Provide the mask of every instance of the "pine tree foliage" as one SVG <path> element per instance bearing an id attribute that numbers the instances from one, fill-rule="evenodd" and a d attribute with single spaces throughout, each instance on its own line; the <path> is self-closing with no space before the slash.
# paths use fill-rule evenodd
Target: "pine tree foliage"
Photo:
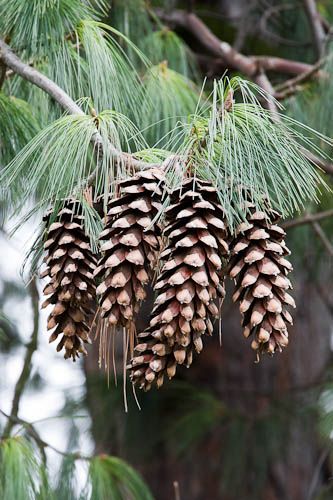
<path id="1" fill-rule="evenodd" d="M 89 478 L 91 486 L 91 500 L 96 500 L 102 498 L 108 498 L 111 492 L 113 498 L 119 500 L 125 499 L 136 500 L 154 500 L 147 487 L 137 473 L 123 461 L 115 457 L 105 456 L 100 456 L 91 460 L 89 470 Z"/>
<path id="2" fill-rule="evenodd" d="M 65 37 L 75 31 L 75 30 L 82 19 L 90 18 L 98 13 L 93 10 L 91 1 L 84 2 L 77 0 L 50 0 L 44 1 L 38 0 L 34 0 L 27 2 L 24 0 L 15 0 L 9 3 L 1 0 L 0 6 L 0 10 L 2 14 L 0 24 L 0 31 L 3 35 L 11 37 L 13 47 L 23 53 L 28 57 L 35 56 L 45 56 L 52 47 L 59 43 L 62 43 Z M 103 0 L 95 2 L 95 6 L 105 8 L 106 4 Z"/>
<path id="3" fill-rule="evenodd" d="M 83 114 L 64 115 L 57 105 L 48 100 L 45 114 L 39 105 L 33 111 L 36 119 L 41 111 L 42 130 L 29 141 L 3 169 L 0 174 L 2 197 L 10 212 L 23 212 L 23 221 L 51 206 L 55 214 L 64 207 L 65 200 L 72 198 L 80 202 L 81 212 L 72 217 L 84 216 L 84 230 L 97 259 L 107 246 L 112 255 L 112 244 L 104 240 L 102 248 L 98 236 L 101 226 L 105 225 L 104 236 L 109 237 L 119 223 L 131 225 L 129 214 L 123 219 L 117 212 L 114 222 L 105 217 L 124 180 L 133 175 L 132 158 L 153 162 L 165 170 L 165 186 L 153 188 L 160 191 L 163 202 L 145 230 L 164 225 L 171 193 L 189 177 L 203 189 L 205 182 L 210 183 L 223 213 L 216 216 L 222 218 L 232 240 L 237 225 L 242 223 L 249 214 L 248 206 L 253 206 L 268 218 L 273 209 L 285 217 L 302 208 L 309 200 L 316 201 L 326 184 L 304 153 L 304 147 L 325 157 L 317 143 L 333 144 L 325 136 L 283 114 L 266 110 L 261 102 L 274 99 L 258 87 L 238 77 L 214 81 L 212 91 L 204 85 L 199 89 L 189 77 L 187 50 L 177 37 L 157 23 L 157 30 L 153 30 L 153 13 L 140 10 L 146 28 L 140 47 L 157 43 L 155 66 L 126 35 L 134 29 L 132 25 L 125 29 L 127 15 L 133 4 L 123 5 L 123 26 L 125 34 L 102 22 L 103 2 L 85 3 L 74 0 L 49 1 L 48 7 L 40 0 L 29 3 L 14 0 L 1 19 L 3 33 L 10 35 L 14 47 L 23 58 L 36 64 L 55 80 L 79 105 Z M 14 120 L 20 131 L 10 139 L 19 147 L 28 140 L 33 131 L 34 119 L 23 133 L 24 125 L 29 118 L 28 107 L 16 99 L 33 97 L 32 102 L 38 103 L 40 89 L 33 96 L 15 80 L 3 88 L 18 94 L 15 98 L 4 96 L 3 103 L 15 102 L 22 121 Z M 41 231 L 33 247 L 35 265 L 41 252 L 44 236 Z M 148 183 L 138 186 L 134 183 L 141 205 Z M 115 280 L 115 288 L 127 287 L 129 273 L 124 273 L 121 281 Z M 123 296 L 119 290 L 110 295 L 116 297 L 117 311 Z M 135 246 L 124 253 L 129 261 L 135 253 Z M 102 260 L 113 262 L 115 255 L 102 256 Z M 108 289 L 113 273 L 104 277 Z M 165 230 L 164 239 L 167 247 L 169 236 Z M 132 210 L 131 205 L 124 204 L 124 211 Z M 168 60 L 158 61 L 163 56 L 171 59 L 170 68 Z M 156 272 L 158 276 L 160 264 L 156 262 Z M 124 185 L 132 189 L 130 180 Z M 119 253 L 118 242 L 113 251 Z M 54 223 L 51 216 L 48 225 Z M 34 207 L 28 206 L 33 199 Z"/>
<path id="4" fill-rule="evenodd" d="M 0 449 L 0 472 L 1 476 L 0 487 L 0 496 L 5 500 L 10 500 L 14 498 L 31 500 L 37 497 L 42 488 L 42 480 L 38 461 L 34 455 L 34 451 L 30 443 L 22 438 L 11 438 L 1 442 Z"/>
<path id="5" fill-rule="evenodd" d="M 157 65 L 148 69 L 144 77 L 144 93 L 142 105 L 142 131 L 150 145 L 156 144 L 158 147 L 169 146 L 170 134 L 172 133 L 179 122 L 185 123 L 188 116 L 194 112 L 200 97 L 200 91 L 191 80 L 184 76 L 169 68 L 167 60 L 164 60 Z"/>
<path id="6" fill-rule="evenodd" d="M 1 92 L 0 93 L 0 114 L 2 117 L 6 117 L 6 120 L 2 119 L 0 123 L 0 165 L 4 166 L 35 136 L 38 131 L 39 127 L 36 119 L 34 118 L 32 109 L 27 102 L 22 99 L 17 98 L 13 96 L 8 96 Z"/>
<path id="7" fill-rule="evenodd" d="M 330 44 L 326 61 L 321 70 L 325 73 L 325 77 L 315 85 L 310 83 L 307 84 L 302 92 L 297 94 L 289 99 L 286 106 L 288 113 L 297 119 L 309 125 L 327 136 L 331 136 L 331 121 L 330 104 L 333 98 L 333 48 Z M 326 144 L 318 139 L 318 144 L 330 154 L 332 150 L 330 144 Z"/>
<path id="8" fill-rule="evenodd" d="M 87 464 L 86 484 L 81 488 L 77 486 L 67 490 L 71 495 L 71 500 L 97 500 L 109 498 L 120 500 L 152 500 L 153 498 L 148 488 L 140 476 L 134 469 L 121 459 L 112 456 L 104 455 L 81 458 L 77 455 L 65 454 L 62 472 L 61 483 L 68 486 L 73 479 L 76 461 L 80 460 Z M 54 487 L 47 465 L 40 458 L 35 445 L 22 436 L 5 439 L 0 444 L 0 495 L 3 500 L 33 500 L 37 499 L 44 500 L 56 500 L 64 490 L 60 486 Z"/>
<path id="9" fill-rule="evenodd" d="M 198 70 L 195 59 L 187 45 L 181 40 L 177 34 L 168 28 L 162 26 L 161 29 L 153 31 L 153 32 L 145 37 L 140 45 L 141 50 L 146 54 L 150 61 L 154 64 L 159 64 L 164 61 L 167 61 L 171 69 L 194 81 L 198 81 Z"/>

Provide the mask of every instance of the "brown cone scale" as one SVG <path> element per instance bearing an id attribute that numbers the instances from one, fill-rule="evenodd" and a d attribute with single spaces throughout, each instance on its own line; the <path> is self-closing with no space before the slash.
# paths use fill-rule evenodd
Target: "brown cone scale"
<path id="1" fill-rule="evenodd" d="M 119 183 L 120 196 L 108 202 L 105 227 L 99 238 L 103 241 L 101 248 L 103 255 L 95 272 L 95 276 L 102 281 L 97 288 L 101 310 L 101 316 L 107 319 L 111 326 L 123 326 L 130 329 L 141 302 L 146 296 L 145 288 L 152 276 L 152 271 L 156 263 L 157 255 L 160 249 L 160 231 L 154 219 L 162 207 L 161 201 L 164 191 L 163 172 L 159 169 L 149 169 Z"/>
<path id="2" fill-rule="evenodd" d="M 295 303 L 288 291 L 292 287 L 287 275 L 292 270 L 292 266 L 286 258 L 290 253 L 284 241 L 285 233 L 281 227 L 277 225 L 279 215 L 271 209 L 268 219 L 266 214 L 256 210 L 254 206 L 249 204 L 249 214 L 246 221 L 238 226 L 235 237 L 230 244 L 231 258 L 229 269 L 229 276 L 236 282 L 236 289 L 233 295 L 233 302 L 239 302 L 239 308 L 243 318 L 242 323 L 244 336 L 252 338 L 252 347 L 258 354 L 265 353 L 273 354 L 288 345 L 288 324 L 292 324 L 292 318 L 286 306 L 295 307 Z"/>
<path id="3" fill-rule="evenodd" d="M 50 342 L 54 341 L 61 337 L 60 341 L 57 346 L 57 351 L 65 348 L 65 358 L 72 358 L 74 362 L 80 353 L 87 354 L 83 343 L 90 343 L 89 333 L 91 320 L 95 311 L 94 305 L 95 297 L 95 287 L 93 275 L 96 265 L 96 260 L 90 248 L 89 240 L 84 230 L 84 219 L 81 213 L 79 205 L 73 200 L 67 200 L 62 208 L 58 213 L 55 220 L 48 228 L 47 239 L 44 244 L 46 255 L 44 259 L 47 267 L 42 273 L 40 277 L 50 277 L 49 283 L 44 287 L 43 294 L 49 296 L 42 305 L 42 309 L 52 304 L 53 309 L 48 318 L 47 329 L 52 331 L 50 338 Z M 49 212 L 43 219 L 48 223 L 53 213 Z"/>
<path id="4" fill-rule="evenodd" d="M 166 211 L 167 225 L 163 233 L 170 239 L 168 245 L 161 255 L 164 264 L 155 286 L 157 295 L 152 313 L 149 327 L 139 335 L 139 342 L 135 349 L 134 356 L 130 365 L 132 381 L 145 390 L 149 390 L 154 382 L 159 388 L 163 383 L 165 376 L 171 379 L 175 375 L 177 364 L 191 365 L 194 353 L 200 353 L 203 347 L 202 338 L 204 334 L 211 335 L 213 330 L 212 320 L 218 316 L 219 311 L 214 301 L 218 297 L 224 298 L 224 289 L 222 273 L 222 260 L 228 253 L 228 246 L 226 242 L 227 233 L 224 223 L 224 212 L 218 201 L 217 192 L 210 182 L 188 179 L 181 188 L 175 190 L 171 196 L 171 205 Z"/>

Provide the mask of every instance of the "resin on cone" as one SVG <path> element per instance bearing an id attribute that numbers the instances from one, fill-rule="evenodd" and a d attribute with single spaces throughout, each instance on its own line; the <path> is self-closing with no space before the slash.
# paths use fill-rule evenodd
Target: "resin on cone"
<path id="1" fill-rule="evenodd" d="M 292 324 L 292 318 L 286 306 L 295 307 L 295 301 L 287 291 L 292 287 L 287 275 L 293 269 L 286 256 L 290 254 L 284 240 L 285 232 L 277 223 L 280 216 L 271 209 L 269 215 L 270 221 L 264 212 L 257 211 L 253 205 L 249 203 L 247 221 L 239 225 L 230 246 L 232 256 L 229 269 L 229 276 L 236 282 L 236 289 L 233 295 L 233 301 L 238 302 L 243 319 L 242 323 L 244 336 L 252 338 L 252 348 L 260 354 L 265 352 L 271 354 L 282 349 L 288 345 L 288 324 Z"/>
<path id="2" fill-rule="evenodd" d="M 90 247 L 89 239 L 84 230 L 84 218 L 77 202 L 68 199 L 58 213 L 54 222 L 48 227 L 47 240 L 44 245 L 46 254 L 44 261 L 48 267 L 42 272 L 41 277 L 49 277 L 50 281 L 43 290 L 44 295 L 50 296 L 42 303 L 42 308 L 52 305 L 53 309 L 48 318 L 47 329 L 52 331 L 50 338 L 50 342 L 54 341 L 61 337 L 56 350 L 65 349 L 65 358 L 71 358 L 75 361 L 79 354 L 87 354 L 83 343 L 90 343 L 89 332 L 92 319 L 95 312 L 95 285 L 93 275 L 96 265 L 96 261 Z M 52 210 L 44 218 L 47 224 L 52 216 Z"/>
<path id="3" fill-rule="evenodd" d="M 145 299 L 146 295 L 145 287 L 152 278 L 158 254 L 160 250 L 161 232 L 154 219 L 162 207 L 161 201 L 164 193 L 164 173 L 158 168 L 140 172 L 133 177 L 119 183 L 120 197 L 108 202 L 105 228 L 99 237 L 103 241 L 101 248 L 103 254 L 94 275 L 102 281 L 96 289 L 99 296 L 102 317 L 107 319 L 111 326 L 122 326 L 128 328 L 132 327 L 135 315 L 138 311 L 140 302 Z"/>
<path id="4" fill-rule="evenodd" d="M 152 313 L 149 327 L 140 335 L 130 367 L 132 381 L 147 391 L 154 382 L 159 388 L 163 383 L 165 376 L 170 379 L 175 375 L 177 364 L 191 365 L 194 353 L 200 353 L 203 347 L 202 335 L 206 334 L 211 335 L 213 331 L 213 321 L 220 313 L 215 301 L 218 295 L 222 300 L 225 295 L 222 272 L 224 258 L 228 255 L 227 233 L 224 221 L 224 212 L 218 200 L 217 191 L 210 182 L 190 178 L 171 194 L 171 205 L 166 211 L 167 224 L 164 233 L 168 240 L 168 245 L 161 255 L 164 264 L 155 286 L 157 294 Z"/>

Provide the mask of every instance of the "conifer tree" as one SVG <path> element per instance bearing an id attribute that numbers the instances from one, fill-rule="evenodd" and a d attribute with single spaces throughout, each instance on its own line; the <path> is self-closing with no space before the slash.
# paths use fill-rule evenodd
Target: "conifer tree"
<path id="1" fill-rule="evenodd" d="M 231 285 L 233 302 L 239 302 L 240 326 L 234 342 L 241 342 L 242 333 L 250 342 L 255 360 L 281 353 L 294 339 L 287 331 L 293 320 L 288 308 L 297 306 L 291 292 L 293 259 L 285 242 L 283 220 L 315 203 L 330 190 L 323 172 L 333 172 L 328 159 L 333 143 L 326 128 L 313 121 L 314 129 L 302 120 L 311 109 L 299 100 L 296 104 L 300 120 L 296 120 L 292 102 L 286 112 L 280 102 L 307 79 L 320 77 L 322 59 L 314 66 L 286 59 L 249 57 L 219 41 L 193 12 L 149 6 L 140 1 L 115 2 L 112 9 L 106 0 L 0 1 L 0 113 L 5 119 L 0 122 L 0 190 L 4 221 L 17 217 L 16 228 L 34 217 L 40 224 L 27 258 L 30 279 L 45 278 L 43 308 L 49 308 L 47 324 L 42 326 L 67 360 L 89 355 L 89 346 L 99 335 L 101 358 L 120 332 L 124 347 L 124 370 L 133 384 L 146 391 L 183 372 L 181 366 L 191 367 L 204 349 L 207 337 L 216 334 L 224 313 L 222 303 Z M 31 495 L 51 494 L 36 471 L 42 467 L 24 438 L 16 440 L 6 431 L 6 442 L 1 444 L 1 459 L 12 473 L 1 481 L 0 495 L 22 498 L 25 481 Z M 114 487 L 116 498 L 151 498 L 139 476 L 113 457 L 84 457 L 89 464 L 89 495 L 105 495 L 98 488 Z M 204 48 L 211 44 L 210 55 L 219 54 L 229 70 L 208 81 L 202 77 L 195 54 L 170 26 L 197 38 Z M 300 74 L 274 88 L 265 73 L 273 67 Z M 138 320 L 150 289 L 154 294 L 145 328 L 139 329 Z M 315 52 L 323 57 L 325 33 L 314 22 Z M 22 462 L 16 490 L 11 487 L 15 477 L 11 459 Z M 321 90 L 330 98 L 326 79 L 332 68 L 327 64 Z M 41 450 L 48 446 L 29 430 L 30 437 Z M 330 245 L 313 218 L 314 227 L 327 249 Z M 20 422 L 16 411 L 8 430 Z M 117 474 L 124 474 L 125 481 L 118 485 Z M 102 480 L 107 469 L 110 482 Z"/>

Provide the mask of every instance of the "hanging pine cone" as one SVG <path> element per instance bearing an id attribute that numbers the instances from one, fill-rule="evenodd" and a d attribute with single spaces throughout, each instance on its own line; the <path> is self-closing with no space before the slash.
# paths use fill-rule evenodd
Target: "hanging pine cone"
<path id="1" fill-rule="evenodd" d="M 290 305 L 295 308 L 295 302 L 286 290 L 292 288 L 289 280 L 286 276 L 292 269 L 290 262 L 284 257 L 290 253 L 284 241 L 285 232 L 277 224 L 279 217 L 277 213 L 271 210 L 269 214 L 270 222 L 265 213 L 257 211 L 253 205 L 249 204 L 250 213 L 246 222 L 240 224 L 236 231 L 236 235 L 230 246 L 232 257 L 229 269 L 229 276 L 236 281 L 236 289 L 232 300 L 240 302 L 240 311 L 243 316 L 242 326 L 244 327 L 243 333 L 246 338 L 253 334 L 252 348 L 260 354 L 266 352 L 272 354 L 288 345 L 288 338 L 287 323 L 292 324 L 292 318 L 286 307 Z"/>
<path id="2" fill-rule="evenodd" d="M 97 293 L 100 297 L 101 316 L 107 318 L 110 325 L 119 325 L 129 328 L 133 323 L 133 319 L 139 308 L 139 303 L 146 298 L 145 286 L 152 276 L 152 270 L 155 266 L 157 255 L 160 249 L 160 231 L 158 225 L 152 222 L 162 206 L 161 201 L 164 189 L 163 172 L 157 168 L 140 172 L 131 178 L 119 183 L 120 197 L 108 202 L 105 228 L 99 238 L 104 241 L 101 247 L 103 254 L 95 273 L 96 278 L 101 278 L 102 282 L 97 288 Z"/>
<path id="3" fill-rule="evenodd" d="M 91 320 L 95 311 L 95 287 L 93 275 L 96 265 L 96 261 L 90 248 L 89 240 L 84 231 L 84 218 L 77 202 L 68 199 L 57 215 L 55 220 L 48 229 L 47 240 L 44 245 L 46 253 L 44 261 L 48 265 L 40 277 L 48 276 L 50 280 L 43 291 L 44 295 L 51 295 L 42 305 L 43 309 L 52 303 L 54 307 L 49 317 L 47 326 L 48 330 L 54 330 L 50 337 L 50 343 L 62 335 L 61 339 L 57 347 L 57 352 L 65 347 L 65 358 L 72 358 L 74 362 L 80 353 L 87 354 L 83 343 L 90 343 L 89 333 Z M 49 212 L 44 218 L 45 223 L 49 222 L 52 212 Z"/>
<path id="4" fill-rule="evenodd" d="M 131 380 L 147 391 L 155 380 L 158 387 L 162 386 L 165 374 L 170 380 L 175 374 L 177 364 L 191 365 L 194 352 L 200 353 L 203 347 L 202 334 L 212 335 L 213 329 L 212 319 L 218 317 L 219 310 L 214 301 L 218 295 L 223 299 L 225 293 L 221 269 L 223 264 L 221 258 L 227 255 L 228 247 L 226 240 L 227 234 L 225 226 L 223 209 L 219 204 L 216 189 L 208 182 L 190 179 L 171 194 L 171 205 L 166 211 L 167 224 L 164 233 L 169 239 L 169 244 L 160 256 L 166 261 L 154 287 L 158 294 L 153 309 L 149 327 L 139 335 L 139 342 L 135 348 L 135 354 L 131 362 Z"/>

